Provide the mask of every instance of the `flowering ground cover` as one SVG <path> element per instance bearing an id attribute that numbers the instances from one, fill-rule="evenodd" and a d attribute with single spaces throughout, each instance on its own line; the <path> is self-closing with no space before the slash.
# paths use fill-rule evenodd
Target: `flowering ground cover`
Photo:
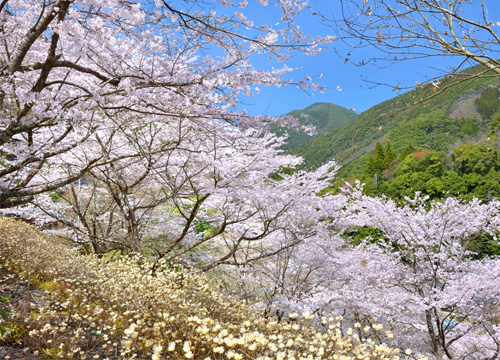
<path id="1" fill-rule="evenodd" d="M 57 359 L 264 359 L 398 359 L 399 350 L 390 348 L 382 342 L 382 325 L 373 325 L 374 338 L 364 339 L 351 329 L 343 334 L 340 328 L 341 317 L 319 319 L 309 314 L 292 314 L 284 321 L 279 322 L 255 312 L 245 303 L 220 294 L 210 288 L 204 276 L 171 264 L 163 264 L 160 270 L 152 274 L 150 265 L 145 259 L 137 257 L 122 257 L 105 261 L 101 258 L 83 255 L 42 235 L 32 225 L 5 218 L 0 220 L 0 254 L 2 295 L 10 290 L 9 296 L 2 296 L 0 338 L 4 353 L 16 354 L 25 358 Z"/>

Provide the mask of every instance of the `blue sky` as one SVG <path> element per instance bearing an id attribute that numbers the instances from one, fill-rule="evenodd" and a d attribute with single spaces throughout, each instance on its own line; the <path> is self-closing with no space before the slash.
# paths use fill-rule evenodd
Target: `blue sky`
<path id="1" fill-rule="evenodd" d="M 383 101 L 399 95 L 392 87 L 384 86 L 373 87 L 370 82 L 383 83 L 402 87 L 415 85 L 417 81 L 422 82 L 429 78 L 442 74 L 442 70 L 458 65 L 462 61 L 457 58 L 443 57 L 436 57 L 414 61 L 403 62 L 384 68 L 373 65 L 357 67 L 349 63 L 344 63 L 344 58 L 339 56 L 332 51 L 324 51 L 320 55 L 312 56 L 299 55 L 286 62 L 287 65 L 298 69 L 291 76 L 294 80 L 299 80 L 308 75 L 313 77 L 322 74 L 322 79 L 317 78 L 319 83 L 328 88 L 324 93 L 316 93 L 309 95 L 302 90 L 293 87 L 275 88 L 271 87 L 265 88 L 260 87 L 260 94 L 250 98 L 241 98 L 241 103 L 240 109 L 245 109 L 252 115 L 263 115 L 278 116 L 295 109 L 302 109 L 316 102 L 329 102 L 354 109 L 359 113 Z M 306 33 L 313 35 L 324 35 L 333 33 L 332 29 L 308 17 L 305 16 L 299 20 L 299 24 Z M 257 4 L 249 4 L 245 13 L 250 18 L 256 18 L 264 22 L 268 19 L 273 19 L 272 15 L 275 10 L 271 4 L 265 8 Z M 339 0 L 310 0 L 310 4 L 315 8 L 326 14 L 339 18 Z M 486 0 L 491 20 L 500 21 L 500 0 Z M 358 59 L 381 55 L 375 49 L 364 49 L 354 51 L 354 56 Z M 256 59 L 255 66 L 260 67 L 272 66 L 273 64 L 266 64 L 264 60 Z M 472 0 L 474 4 L 481 0 Z M 349 50 L 344 47 L 344 51 Z"/>

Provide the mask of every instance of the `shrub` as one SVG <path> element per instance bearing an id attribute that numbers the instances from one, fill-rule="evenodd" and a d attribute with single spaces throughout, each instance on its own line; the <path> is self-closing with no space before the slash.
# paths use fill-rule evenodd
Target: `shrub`
<path id="1" fill-rule="evenodd" d="M 24 332 L 22 346 L 37 354 L 52 358 L 79 359 L 99 358 L 118 359 L 329 359 L 398 359 L 398 351 L 372 339 L 365 339 L 355 331 L 349 330 L 344 335 L 340 325 L 341 317 L 317 319 L 310 314 L 292 315 L 286 320 L 279 322 L 263 316 L 244 303 L 211 290 L 204 276 L 176 265 L 163 264 L 160 270 L 151 275 L 151 265 L 142 257 L 122 257 L 106 262 L 96 257 L 84 256 L 43 236 L 30 225 L 9 219 L 0 219 L 0 264 L 11 272 L 15 272 L 40 288 L 37 300 L 25 313 L 17 311 L 12 315 Z M 374 325 L 375 337 L 382 333 L 379 325 Z"/>

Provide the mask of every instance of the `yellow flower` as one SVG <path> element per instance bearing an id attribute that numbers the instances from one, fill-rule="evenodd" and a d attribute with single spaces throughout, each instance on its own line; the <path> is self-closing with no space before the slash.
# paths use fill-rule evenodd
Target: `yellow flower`
<path id="1" fill-rule="evenodd" d="M 308 312 L 304 312 L 303 314 L 302 312 L 302 316 L 303 316 L 305 320 L 310 320 L 314 318 L 314 315 L 313 315 Z"/>
<path id="2" fill-rule="evenodd" d="M 153 346 L 153 350 L 154 354 L 158 354 L 159 355 L 162 351 L 163 350 L 163 346 L 161 344 L 157 344 Z"/>
<path id="3" fill-rule="evenodd" d="M 214 348 L 213 351 L 215 353 L 220 353 L 220 354 L 224 353 L 224 348 L 221 346 Z"/>

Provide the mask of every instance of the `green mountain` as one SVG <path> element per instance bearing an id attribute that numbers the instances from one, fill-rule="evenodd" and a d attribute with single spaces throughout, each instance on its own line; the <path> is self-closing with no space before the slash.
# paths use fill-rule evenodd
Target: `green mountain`
<path id="1" fill-rule="evenodd" d="M 447 89 L 439 93 L 431 85 L 411 91 L 379 104 L 362 113 L 341 127 L 331 130 L 292 150 L 293 153 L 304 157 L 306 167 L 314 168 L 332 159 L 344 166 L 343 174 L 348 175 L 359 173 L 368 159 L 367 153 L 373 152 L 377 141 L 389 140 L 395 153 L 399 153 L 410 145 L 418 149 L 429 149 L 437 151 L 447 151 L 454 143 L 466 141 L 472 136 L 482 134 L 488 130 L 491 117 L 483 116 L 476 110 L 475 99 L 479 98 L 485 88 L 500 83 L 498 76 L 478 79 L 471 76 L 482 68 L 474 67 L 450 77 L 445 78 L 441 81 L 438 89 Z M 414 106 L 415 99 L 429 99 Z M 460 82 L 455 86 L 449 85 Z"/>
<path id="2" fill-rule="evenodd" d="M 365 193 L 372 195 L 385 195 L 396 198 L 413 195 L 415 191 L 437 198 L 450 195 L 469 199 L 475 196 L 484 199 L 500 196 L 500 80 L 498 76 L 478 78 L 473 75 L 485 69 L 476 66 L 456 75 L 442 79 L 438 87 L 429 85 L 398 96 L 375 106 L 338 128 L 331 130 L 291 150 L 293 154 L 304 156 L 306 168 L 314 168 L 334 158 L 342 167 L 338 175 L 339 179 L 334 188 L 349 180 L 358 179 L 365 183 Z"/>
<path id="3" fill-rule="evenodd" d="M 271 131 L 279 135 L 288 134 L 288 143 L 282 148 L 288 152 L 294 151 L 297 147 L 304 146 L 316 138 L 347 123 L 358 115 L 354 112 L 341 106 L 328 103 L 316 103 L 302 110 L 293 110 L 288 114 L 298 118 L 300 123 L 304 125 L 311 124 L 315 126 L 317 134 L 312 136 L 304 132 L 286 128 L 282 128 L 275 125 L 271 126 Z"/>

